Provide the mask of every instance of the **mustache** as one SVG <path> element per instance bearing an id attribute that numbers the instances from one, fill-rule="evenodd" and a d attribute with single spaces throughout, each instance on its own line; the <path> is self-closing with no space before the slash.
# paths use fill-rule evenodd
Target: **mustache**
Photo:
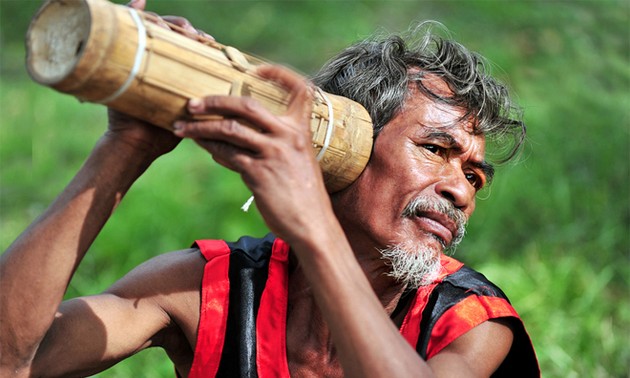
<path id="1" fill-rule="evenodd" d="M 460 243 L 466 233 L 467 218 L 464 212 L 458 209 L 450 202 L 436 197 L 419 196 L 412 199 L 405 207 L 402 213 L 402 217 L 408 217 L 410 218 L 424 212 L 432 212 L 439 213 L 449 218 L 456 225 L 456 235 L 453 236 L 453 240 L 448 247 L 453 247 Z"/>

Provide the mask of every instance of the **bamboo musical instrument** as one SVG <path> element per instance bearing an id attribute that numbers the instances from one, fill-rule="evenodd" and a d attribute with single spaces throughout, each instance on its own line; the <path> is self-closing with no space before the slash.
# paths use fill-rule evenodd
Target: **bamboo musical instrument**
<path id="1" fill-rule="evenodd" d="M 170 130 L 175 120 L 189 117 L 184 108 L 188 99 L 212 95 L 251 96 L 276 115 L 286 111 L 288 92 L 276 84 L 262 79 L 253 73 L 253 69 L 263 61 L 207 38 L 200 37 L 195 40 L 175 31 L 158 26 L 153 15 L 104 0 L 49 0 L 39 10 L 31 22 L 27 35 L 27 69 L 33 80 L 63 93 L 70 94 L 82 101 L 99 103 Z M 361 105 L 348 99 L 318 90 L 315 95 L 311 123 L 313 147 L 321 166 L 328 191 L 333 192 L 343 189 L 358 177 L 367 163 L 372 148 L 372 125 L 369 115 Z"/>

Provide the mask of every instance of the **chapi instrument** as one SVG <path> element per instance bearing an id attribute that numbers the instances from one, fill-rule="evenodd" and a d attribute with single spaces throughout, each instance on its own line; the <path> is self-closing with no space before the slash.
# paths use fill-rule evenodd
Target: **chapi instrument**
<path id="1" fill-rule="evenodd" d="M 34 81 L 87 102 L 99 103 L 170 130 L 175 120 L 192 118 L 185 109 L 188 99 L 214 95 L 248 96 L 257 100 L 274 114 L 281 114 L 286 111 L 289 94 L 279 85 L 259 77 L 254 73 L 256 66 L 266 62 L 231 47 L 201 36 L 194 39 L 158 25 L 156 16 L 132 8 L 102 0 L 49 0 L 41 7 L 32 20 L 26 37 L 27 51 L 27 70 Z M 372 146 L 372 123 L 367 111 L 359 104 L 346 98 L 315 90 L 311 123 L 313 148 L 322 169 L 326 186 L 330 193 L 345 188 L 359 176 L 368 161 Z"/>

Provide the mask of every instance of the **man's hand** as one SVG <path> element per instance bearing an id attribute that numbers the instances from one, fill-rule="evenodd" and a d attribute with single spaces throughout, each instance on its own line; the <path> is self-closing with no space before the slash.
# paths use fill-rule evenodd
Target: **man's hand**
<path id="1" fill-rule="evenodd" d="M 108 129 L 103 139 L 112 140 L 119 140 L 141 153 L 149 155 L 154 159 L 173 150 L 181 140 L 170 131 L 116 111 L 112 109 L 108 109 Z"/>
<path id="2" fill-rule="evenodd" d="M 154 13 L 145 11 L 145 13 L 154 17 L 153 21 L 164 28 L 173 30 L 192 39 L 205 38 L 203 39 L 215 40 L 212 36 L 193 26 L 186 18 L 178 16 L 168 15 L 161 16 Z M 132 0 L 126 5 L 138 10 L 144 10 L 146 5 L 146 0 Z"/>
<path id="3" fill-rule="evenodd" d="M 308 228 L 326 220 L 321 217 L 332 216 L 327 193 L 324 186 L 320 167 L 314 157 L 310 127 L 310 120 L 312 109 L 312 96 L 308 81 L 284 67 L 266 66 L 258 69 L 258 74 L 283 86 L 291 94 L 286 112 L 281 115 L 275 115 L 251 98 L 243 97 L 213 96 L 189 101 L 188 110 L 193 115 L 210 114 L 223 115 L 226 119 L 189 122 L 177 122 L 175 134 L 181 137 L 191 138 L 210 153 L 217 162 L 241 174 L 243 180 L 254 194 L 258 208 L 272 231 L 289 242 L 309 232 Z M 322 208 L 330 209 L 327 214 L 320 212 Z"/>
<path id="4" fill-rule="evenodd" d="M 126 115 L 110 108 L 108 112 L 109 122 L 109 127 L 105 138 L 118 138 L 131 146 L 156 158 L 163 154 L 170 152 L 179 143 L 180 139 L 176 137 L 170 132 L 135 118 Z M 200 38 L 213 40 L 213 37 L 202 31 L 197 29 L 185 18 L 177 16 L 160 16 L 151 12 L 144 12 L 152 16 L 151 21 L 164 28 L 173 30 L 192 39 L 198 40 Z M 132 0 L 126 5 L 143 12 L 146 5 L 146 0 Z"/>

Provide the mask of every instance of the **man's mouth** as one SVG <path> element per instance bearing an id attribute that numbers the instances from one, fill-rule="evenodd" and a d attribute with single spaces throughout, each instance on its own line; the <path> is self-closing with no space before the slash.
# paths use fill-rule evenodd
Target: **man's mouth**
<path id="1" fill-rule="evenodd" d="M 441 243 L 444 248 L 449 248 L 459 243 L 463 237 L 466 221 L 466 217 L 464 213 L 453 206 L 449 203 L 438 199 L 425 197 L 416 197 L 405 207 L 402 216 L 415 222 L 421 230 L 434 237 Z"/>
<path id="2" fill-rule="evenodd" d="M 448 247 L 457 233 L 457 227 L 454 221 L 444 214 L 436 212 L 431 212 L 419 211 L 413 217 L 415 222 L 419 224 L 420 228 L 424 231 L 434 236 L 441 243 L 444 248 Z"/>

